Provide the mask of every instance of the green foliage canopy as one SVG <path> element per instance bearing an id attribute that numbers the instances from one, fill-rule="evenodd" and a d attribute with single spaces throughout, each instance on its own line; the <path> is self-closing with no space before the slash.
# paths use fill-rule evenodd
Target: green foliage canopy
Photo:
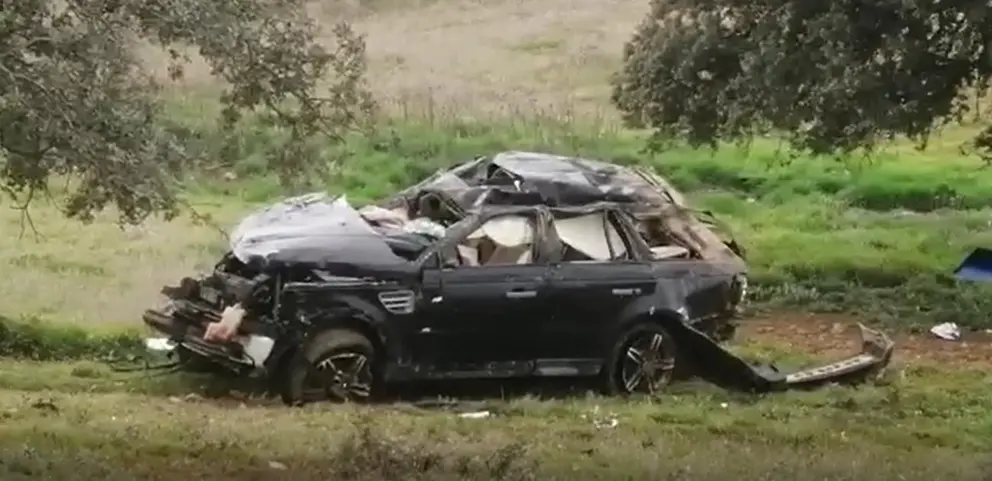
<path id="1" fill-rule="evenodd" d="M 271 152 L 284 182 L 322 172 L 327 164 L 312 148 L 316 137 L 341 138 L 346 131 L 362 124 L 375 106 L 364 84 L 365 62 L 364 40 L 343 23 L 334 28 L 335 49 L 328 51 L 318 42 L 320 31 L 306 14 L 303 0 L 0 0 L 0 190 L 22 204 L 46 189 L 53 177 L 73 179 L 64 206 L 68 217 L 86 220 L 107 206 L 116 206 L 124 223 L 137 223 L 155 212 L 173 216 L 180 210 L 175 173 L 183 164 L 185 144 L 164 123 L 160 84 L 142 68 L 142 42 L 166 48 L 171 54 L 170 74 L 181 77 L 185 46 L 196 49 L 223 85 L 221 126 L 229 129 L 246 113 L 258 114 L 265 123 L 288 131 L 287 140 Z"/>
<path id="2" fill-rule="evenodd" d="M 818 154 L 870 150 L 880 140 L 903 134 L 923 145 L 936 127 L 958 120 L 972 108 L 967 95 L 987 90 L 992 67 L 992 3 L 982 0 L 651 0 L 651 10 L 624 49 L 622 69 L 614 76 L 612 99 L 629 124 L 652 128 L 657 141 L 682 137 L 697 145 L 784 132 L 793 147 Z M 992 153 L 992 130 L 985 130 L 974 141 L 980 152 Z"/>

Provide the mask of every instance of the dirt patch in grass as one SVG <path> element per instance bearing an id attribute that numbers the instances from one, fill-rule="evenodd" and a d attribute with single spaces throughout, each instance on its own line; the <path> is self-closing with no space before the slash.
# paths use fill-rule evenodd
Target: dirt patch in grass
<path id="1" fill-rule="evenodd" d="M 743 342 L 769 343 L 790 350 L 812 352 L 819 357 L 840 357 L 860 349 L 857 328 L 858 318 L 848 315 L 832 314 L 775 313 L 747 320 L 742 323 L 741 338 Z M 960 341 L 952 342 L 939 339 L 927 332 L 921 333 L 893 332 L 889 334 L 895 343 L 894 363 L 914 365 L 938 365 L 963 369 L 989 369 L 992 365 L 992 335 L 985 331 L 964 332 Z"/>

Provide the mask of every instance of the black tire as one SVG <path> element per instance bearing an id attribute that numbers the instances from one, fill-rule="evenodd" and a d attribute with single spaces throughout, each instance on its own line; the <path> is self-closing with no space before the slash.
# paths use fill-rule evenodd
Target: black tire
<path id="1" fill-rule="evenodd" d="M 353 402 L 362 403 L 371 401 L 377 393 L 380 384 L 377 354 L 371 341 L 364 335 L 351 329 L 333 328 L 317 334 L 285 364 L 284 372 L 278 374 L 285 378 L 281 394 L 284 402 L 290 405 L 301 405 L 316 402 Z"/>
<path id="2" fill-rule="evenodd" d="M 604 368 L 606 391 L 612 395 L 630 395 L 634 394 L 657 395 L 663 392 L 676 376 L 677 347 L 674 338 L 660 325 L 650 322 L 635 324 L 619 337 Z"/>

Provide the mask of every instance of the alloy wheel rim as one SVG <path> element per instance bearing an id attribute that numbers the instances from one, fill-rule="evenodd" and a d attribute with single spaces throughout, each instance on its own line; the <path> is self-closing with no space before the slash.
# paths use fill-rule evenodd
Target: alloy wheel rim
<path id="1" fill-rule="evenodd" d="M 675 358 L 664 348 L 664 337 L 661 333 L 651 332 L 637 336 L 627 345 L 621 366 L 620 380 L 625 391 L 629 393 L 635 393 L 654 394 L 661 391 L 670 379 L 675 366 Z"/>
<path id="2" fill-rule="evenodd" d="M 371 364 L 367 356 L 361 353 L 349 352 L 329 356 L 314 364 L 312 369 L 306 380 L 304 397 L 308 400 L 364 401 L 370 397 L 373 378 Z"/>

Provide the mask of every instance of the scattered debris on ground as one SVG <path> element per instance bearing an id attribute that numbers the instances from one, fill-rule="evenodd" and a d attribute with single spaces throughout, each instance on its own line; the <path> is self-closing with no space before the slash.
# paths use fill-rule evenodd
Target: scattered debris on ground
<path id="1" fill-rule="evenodd" d="M 961 330 L 957 324 L 948 322 L 949 323 L 944 323 L 933 326 L 930 330 L 932 334 L 941 339 L 949 341 L 958 341 L 961 337 Z"/>

